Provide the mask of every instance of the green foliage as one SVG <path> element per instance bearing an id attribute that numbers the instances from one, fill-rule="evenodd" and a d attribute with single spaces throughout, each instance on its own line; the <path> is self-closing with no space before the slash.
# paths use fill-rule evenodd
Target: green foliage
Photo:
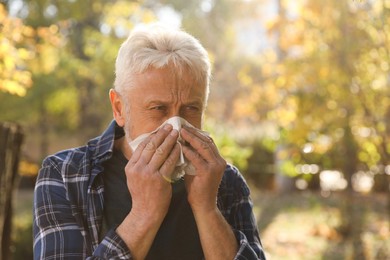
<path id="1" fill-rule="evenodd" d="M 297 176 L 297 173 L 295 169 L 295 165 L 292 161 L 288 160 L 286 160 L 281 163 L 281 169 L 280 167 L 281 173 L 282 173 L 290 177 L 293 177 Z"/>
<path id="2" fill-rule="evenodd" d="M 26 67 L 26 63 L 33 58 L 34 54 L 35 53 L 28 48 L 28 42 L 34 34 L 34 31 L 29 27 L 23 24 L 23 22 L 19 19 L 9 17 L 4 5 L 0 3 L 0 84 L 0 90 L 14 95 L 23 96 L 25 95 L 27 90 L 32 85 L 31 76 L 31 72 Z"/>
<path id="3" fill-rule="evenodd" d="M 390 157 L 390 91 L 388 77 L 390 65 L 390 14 L 387 1 L 319 1 L 313 0 L 289 2 L 284 0 L 271 1 L 234 1 L 230 0 L 204 1 L 138 1 L 106 0 L 72 1 L 24 0 L 18 18 L 9 18 L 4 8 L 0 15 L 4 25 L 0 33 L 6 41 L 6 49 L 0 49 L 0 80 L 14 80 L 13 93 L 26 93 L 23 99 L 0 93 L 0 119 L 22 121 L 40 134 L 57 133 L 72 134 L 83 140 L 99 133 L 111 118 L 107 93 L 114 79 L 114 61 L 119 45 L 136 23 L 156 21 L 158 12 L 165 7 L 174 8 L 184 29 L 196 36 L 209 51 L 213 66 L 212 90 L 207 115 L 221 122 L 227 127 L 216 139 L 221 145 L 221 153 L 243 169 L 248 169 L 269 152 L 274 153 L 279 146 L 288 147 L 278 170 L 293 175 L 293 165 L 300 163 L 319 163 L 323 169 L 334 168 L 350 173 L 389 163 Z M 258 38 L 265 47 L 259 53 L 245 54 L 246 45 L 239 44 L 239 38 L 248 34 Z M 243 28 L 267 29 L 267 35 L 239 31 Z M 265 151 L 256 155 L 254 140 L 260 140 Z M 278 7 L 275 16 L 263 15 L 270 11 L 270 6 Z M 312 147 L 310 154 L 303 151 L 308 146 Z M 252 134 L 238 136 L 237 132 L 247 132 Z M 229 125 L 234 125 L 234 131 L 230 131 Z M 7 1 L 9 8 L 13 1 Z"/>
<path id="4" fill-rule="evenodd" d="M 257 140 L 257 141 L 250 142 L 250 147 L 253 151 L 251 155 L 248 159 L 248 167 L 243 174 L 250 184 L 255 186 L 261 189 L 269 189 L 269 190 L 273 188 L 273 180 L 275 172 L 275 166 L 274 149 L 269 149 L 268 145 L 272 142 L 266 142 Z"/>
<path id="5" fill-rule="evenodd" d="M 218 124 L 214 121 L 210 120 L 207 120 L 205 130 L 210 132 L 212 137 L 220 152 L 224 159 L 231 163 L 237 167 L 238 167 L 240 171 L 245 172 L 248 167 L 248 159 L 252 154 L 252 148 L 238 143 L 239 142 L 233 138 L 230 134 L 227 128 L 220 124 Z"/>
<path id="6" fill-rule="evenodd" d="M 26 95 L 23 100 L 7 96 L 0 93 L 0 97 L 8 100 L 0 103 L 0 110 L 7 113 L 0 113 L 0 120 L 18 120 L 31 129 L 45 136 L 40 145 L 42 154 L 37 159 L 44 157 L 50 143 L 49 137 L 51 132 L 66 134 L 76 133 L 77 137 L 84 140 L 99 133 L 111 118 L 108 92 L 114 82 L 114 62 L 120 44 L 137 22 L 149 22 L 155 19 L 153 13 L 150 9 L 142 7 L 142 2 L 128 1 L 102 1 L 98 0 L 84 1 L 58 1 L 40 0 L 36 1 L 24 0 L 20 14 L 22 19 L 8 18 L 1 8 L 0 19 L 6 19 L 8 25 L 0 33 L 11 39 L 18 39 L 29 33 L 25 41 L 28 48 L 14 48 L 15 52 L 20 52 L 19 56 L 9 51 L 5 57 L 6 64 L 12 71 L 3 75 L 0 71 L 0 82 L 8 79 L 4 76 L 11 75 L 16 81 L 12 84 L 0 84 L 0 88 L 7 87 L 7 91 Z M 29 77 L 21 77 L 20 73 L 28 73 Z M 13 6 L 11 0 L 8 7 Z M 0 48 L 0 58 L 3 53 Z M 84 131 L 77 131 L 80 127 Z M 0 68 L 3 60 L 0 59 Z M 30 86 L 29 91 L 24 90 Z M 15 84 L 19 84 L 17 90 Z"/>
<path id="7" fill-rule="evenodd" d="M 235 107 L 237 120 L 249 118 L 255 122 L 259 120 L 271 122 L 279 126 L 280 136 L 279 143 L 288 148 L 289 157 L 283 159 L 281 170 L 292 175 L 294 163 L 321 163 L 321 168 L 336 167 L 349 176 L 359 169 L 368 169 L 375 165 L 386 165 L 390 157 L 390 151 L 386 145 L 389 141 L 390 117 L 390 90 L 388 78 L 390 59 L 389 51 L 390 41 L 390 28 L 387 24 L 390 18 L 390 12 L 385 1 L 354 3 L 346 1 L 295 1 L 292 7 L 288 1 L 277 1 L 280 14 L 268 23 L 269 36 L 276 42 L 276 46 L 258 57 L 261 67 L 254 63 L 249 63 L 239 72 L 239 81 L 249 91 L 243 92 Z M 322 155 L 327 160 L 317 160 L 303 151 L 306 146 L 311 146 L 310 153 Z"/>

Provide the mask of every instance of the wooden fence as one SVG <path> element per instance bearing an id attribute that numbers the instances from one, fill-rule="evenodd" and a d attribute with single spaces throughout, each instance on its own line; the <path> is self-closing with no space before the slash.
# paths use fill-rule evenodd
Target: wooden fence
<path id="1" fill-rule="evenodd" d="M 12 197 L 15 186 L 15 182 L 18 170 L 18 166 L 19 162 L 21 145 L 23 141 L 23 135 L 21 127 L 17 124 L 9 123 L 0 123 L 0 255 L 0 259 L 4 260 L 9 259 L 10 253 L 12 218 Z"/>

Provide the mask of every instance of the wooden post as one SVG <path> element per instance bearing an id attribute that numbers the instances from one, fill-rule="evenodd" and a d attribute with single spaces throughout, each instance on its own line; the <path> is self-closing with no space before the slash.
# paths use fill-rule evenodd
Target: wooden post
<path id="1" fill-rule="evenodd" d="M 20 157 L 20 150 L 23 139 L 23 135 L 21 127 L 17 124 L 9 123 L 0 123 L 0 255 L 0 259 L 9 259 L 10 253 L 12 219 L 12 197 L 15 186 L 15 182 L 18 170 L 18 166 Z"/>

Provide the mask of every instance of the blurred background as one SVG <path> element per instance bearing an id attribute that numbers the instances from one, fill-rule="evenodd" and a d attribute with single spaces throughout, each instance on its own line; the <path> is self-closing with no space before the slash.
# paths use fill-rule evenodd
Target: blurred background
<path id="1" fill-rule="evenodd" d="M 8 195 L 13 207 L 11 238 L 3 236 L 2 244 L 10 253 L 9 259 L 32 259 L 32 202 L 34 182 L 43 158 L 59 150 L 85 144 L 87 140 L 100 134 L 112 119 L 107 91 L 113 86 L 115 58 L 120 45 L 136 24 L 160 21 L 174 27 L 181 27 L 199 39 L 209 52 L 213 67 L 212 89 L 204 127 L 210 131 L 225 158 L 239 167 L 251 187 L 255 213 L 264 247 L 269 259 L 390 259 L 390 0 L 186 0 L 146 0 L 132 1 L 98 0 L 1 0 L 0 8 L 0 122 L 14 127 L 24 137 L 19 152 L 14 153 L 18 164 L 12 186 L 2 183 L 2 196 Z M 3 217 L 10 209 L 1 212 Z"/>

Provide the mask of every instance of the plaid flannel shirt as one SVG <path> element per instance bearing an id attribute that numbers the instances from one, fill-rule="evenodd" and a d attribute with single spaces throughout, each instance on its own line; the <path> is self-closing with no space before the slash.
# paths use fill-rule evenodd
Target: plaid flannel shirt
<path id="1" fill-rule="evenodd" d="M 124 242 L 113 229 L 102 235 L 103 222 L 104 188 L 102 174 L 103 170 L 102 163 L 112 157 L 115 136 L 118 128 L 114 120 L 101 136 L 89 141 L 86 146 L 60 152 L 45 159 L 39 172 L 34 193 L 33 232 L 34 246 L 34 259 L 131 259 L 131 253 Z M 249 189 L 245 181 L 236 168 L 228 165 L 220 185 L 217 202 L 221 212 L 232 228 L 234 232 L 239 245 L 239 249 L 235 259 L 265 259 L 252 209 L 252 203 L 249 197 Z"/>

